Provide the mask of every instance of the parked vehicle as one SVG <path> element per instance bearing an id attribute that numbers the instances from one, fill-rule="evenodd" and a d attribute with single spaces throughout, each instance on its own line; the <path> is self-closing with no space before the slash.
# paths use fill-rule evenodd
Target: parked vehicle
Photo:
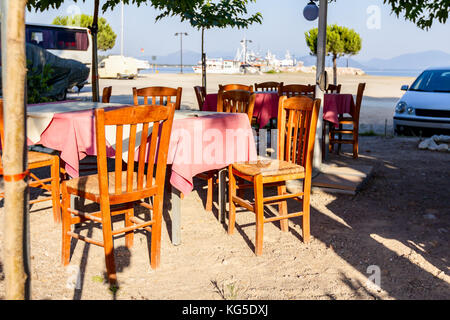
<path id="1" fill-rule="evenodd" d="M 427 69 L 420 74 L 411 86 L 406 85 L 402 86 L 402 90 L 406 91 L 396 104 L 394 118 L 393 116 L 394 129 L 397 134 L 403 134 L 411 132 L 433 133 L 438 132 L 450 132 L 450 67 L 441 67 L 437 68 L 431 68 Z"/>
<path id="2" fill-rule="evenodd" d="M 26 23 L 26 42 L 30 44 L 38 46 L 44 49 L 60 58 L 75 60 L 81 62 L 91 71 L 92 59 L 92 42 L 91 31 L 87 28 L 72 26 L 48 25 L 44 24 Z M 91 77 L 89 75 L 84 83 L 77 84 L 79 91 L 87 83 Z"/>
<path id="3" fill-rule="evenodd" d="M 130 79 L 137 77 L 139 71 L 137 61 L 136 59 L 119 55 L 112 55 L 107 58 L 101 61 L 99 65 L 98 73 L 100 78 Z"/>

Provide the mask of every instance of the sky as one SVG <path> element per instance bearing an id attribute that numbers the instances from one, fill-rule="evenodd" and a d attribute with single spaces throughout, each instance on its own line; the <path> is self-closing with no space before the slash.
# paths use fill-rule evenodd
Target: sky
<path id="1" fill-rule="evenodd" d="M 403 54 L 434 50 L 438 50 L 450 53 L 450 21 L 445 25 L 435 22 L 430 30 L 426 31 L 420 29 L 414 24 L 391 13 L 390 7 L 381 0 L 338 0 L 328 5 L 328 23 L 341 25 L 353 29 L 361 35 L 363 42 L 362 50 L 354 59 L 364 61 L 374 58 L 388 59 Z M 212 29 L 207 31 L 205 37 L 206 51 L 211 53 L 218 52 L 234 53 L 240 45 L 240 41 L 244 38 L 252 40 L 248 49 L 258 50 L 264 54 L 269 50 L 273 52 L 284 52 L 288 50 L 297 57 L 310 54 L 305 42 L 304 32 L 316 27 L 318 20 L 309 23 L 303 16 L 303 10 L 309 0 L 258 0 L 248 7 L 249 13 L 260 12 L 263 18 L 262 24 L 256 24 L 246 29 Z M 162 56 L 180 51 L 180 38 L 175 36 L 175 32 L 185 32 L 189 35 L 183 38 L 183 50 L 201 52 L 201 32 L 190 26 L 188 22 L 181 23 L 178 17 L 165 18 L 155 23 L 158 11 L 148 5 L 139 8 L 135 5 L 125 5 L 124 10 L 124 54 L 130 56 Z M 88 14 L 93 14 L 93 1 L 87 0 L 86 3 L 67 0 L 59 9 L 42 12 L 27 12 L 26 22 L 50 24 L 55 17 L 61 15 L 71 15 L 78 12 Z M 121 7 L 117 6 L 114 10 L 102 13 L 117 35 L 115 48 L 101 55 L 120 53 L 121 15 Z"/>

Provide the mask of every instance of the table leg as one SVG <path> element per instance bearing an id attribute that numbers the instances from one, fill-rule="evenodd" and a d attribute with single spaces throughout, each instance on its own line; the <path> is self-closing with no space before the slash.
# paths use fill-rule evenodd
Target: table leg
<path id="1" fill-rule="evenodd" d="M 218 194 L 219 214 L 218 212 L 219 218 L 220 223 L 225 223 L 226 207 L 226 203 L 227 199 L 226 194 L 227 196 L 226 187 L 226 182 L 227 172 L 228 172 L 227 168 L 225 168 L 219 171 L 219 179 Z"/>
<path id="2" fill-rule="evenodd" d="M 181 245 L 181 192 L 177 189 L 171 185 L 171 213 L 172 226 L 171 224 L 172 244 L 176 246 Z"/>

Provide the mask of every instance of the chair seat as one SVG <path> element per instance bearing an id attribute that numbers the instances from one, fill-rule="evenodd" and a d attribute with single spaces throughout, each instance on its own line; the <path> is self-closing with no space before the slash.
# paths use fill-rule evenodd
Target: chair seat
<path id="1" fill-rule="evenodd" d="M 68 189 L 77 190 L 83 193 L 91 194 L 97 196 L 100 194 L 99 187 L 99 183 L 98 174 L 93 174 L 95 175 L 90 175 L 72 179 L 68 180 L 66 183 Z M 108 183 L 109 190 L 109 194 L 115 194 L 115 172 L 109 172 L 108 175 L 109 185 Z M 121 188 L 122 192 L 126 192 L 126 179 L 127 175 L 126 171 L 122 171 L 122 184 Z M 135 171 L 133 174 L 133 191 L 137 191 L 137 174 Z M 155 180 L 153 177 L 153 185 L 155 184 Z M 145 184 L 145 178 L 144 180 L 144 186 Z"/>
<path id="2" fill-rule="evenodd" d="M 305 172 L 304 167 L 290 162 L 279 160 L 259 160 L 255 162 L 247 162 L 235 163 L 232 165 L 233 169 L 234 169 L 246 175 L 251 176 L 261 175 L 264 177 L 278 176 L 285 175 L 300 174 Z"/>
<path id="3" fill-rule="evenodd" d="M 55 156 L 56 155 L 53 155 L 41 152 L 29 151 L 28 152 L 28 163 L 30 164 L 34 164 L 40 162 L 48 161 L 52 160 Z"/>

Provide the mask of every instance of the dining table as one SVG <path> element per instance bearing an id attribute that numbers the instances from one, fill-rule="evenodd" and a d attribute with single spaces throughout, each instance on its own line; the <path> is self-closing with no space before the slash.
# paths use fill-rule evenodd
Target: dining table
<path id="1" fill-rule="evenodd" d="M 257 122 L 260 128 L 264 128 L 269 123 L 270 119 L 278 117 L 278 108 L 279 96 L 277 92 L 271 91 L 266 91 L 262 92 L 255 92 L 255 104 L 253 114 L 253 116 L 257 118 Z M 350 113 L 354 107 L 353 94 L 324 94 L 323 113 L 323 119 L 333 124 L 337 127 L 339 122 L 338 119 L 339 114 Z M 217 111 L 217 105 L 218 93 L 211 93 L 206 95 L 203 105 L 203 111 Z"/>
<path id="2" fill-rule="evenodd" d="M 198 174 L 212 170 L 219 170 L 219 219 L 223 222 L 225 214 L 225 193 L 226 169 L 229 164 L 240 161 L 255 161 L 257 157 L 256 145 L 252 130 L 246 114 L 234 113 L 211 112 L 194 110 L 176 110 L 171 133 L 167 164 L 167 175 L 171 186 L 170 205 L 172 209 L 171 214 L 171 240 L 174 245 L 179 245 L 181 241 L 181 201 L 182 195 L 187 195 L 194 190 L 194 177 Z M 31 105 L 27 106 L 27 137 L 29 145 L 41 145 L 47 148 L 58 151 L 63 164 L 69 176 L 74 178 L 80 175 L 79 162 L 88 155 L 93 156 L 97 154 L 95 139 L 95 109 L 100 108 L 108 109 L 124 107 L 127 105 L 114 103 L 98 103 L 86 101 L 62 101 L 62 102 Z M 107 145 L 113 147 L 108 152 L 109 157 L 116 157 L 113 149 L 115 145 L 115 128 L 106 131 Z M 127 156 L 123 154 L 122 158 L 127 161 Z"/>

